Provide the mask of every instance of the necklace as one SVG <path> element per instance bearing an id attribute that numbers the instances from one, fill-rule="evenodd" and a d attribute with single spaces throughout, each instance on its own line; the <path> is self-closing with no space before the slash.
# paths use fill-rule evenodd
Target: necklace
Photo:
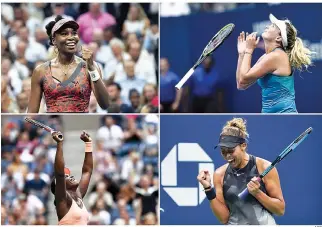
<path id="1" fill-rule="evenodd" d="M 246 172 L 240 172 L 241 170 L 245 170 L 245 169 L 249 162 L 249 157 L 246 164 L 244 167 L 237 169 L 235 169 L 231 167 L 231 169 L 234 175 L 238 176 L 237 177 L 244 174 Z"/>
<path id="2" fill-rule="evenodd" d="M 243 172 L 239 173 L 240 170 L 245 169 L 243 168 L 237 169 L 237 170 L 233 168 L 231 168 L 232 171 L 234 175 L 239 176 L 245 173 Z"/>
<path id="3" fill-rule="evenodd" d="M 59 62 L 58 57 L 57 60 L 59 64 L 61 67 L 61 69 L 65 77 L 66 77 L 70 69 L 70 66 L 74 63 L 75 59 L 73 59 L 70 63 L 65 65 Z"/>

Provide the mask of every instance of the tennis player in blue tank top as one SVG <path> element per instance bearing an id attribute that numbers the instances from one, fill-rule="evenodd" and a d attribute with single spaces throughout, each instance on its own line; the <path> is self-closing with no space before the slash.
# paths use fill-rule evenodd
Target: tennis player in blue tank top
<path id="1" fill-rule="evenodd" d="M 266 27 L 262 35 L 265 47 L 265 54 L 261 57 L 253 67 L 251 67 L 252 54 L 258 43 L 261 38 L 256 36 L 256 32 L 250 34 L 242 32 L 238 38 L 238 44 L 237 46 L 239 55 L 236 73 L 237 88 L 243 90 L 247 88 L 257 81 L 262 90 L 262 113 L 297 113 L 295 99 L 294 78 L 293 71 L 297 70 L 301 71 L 311 65 L 311 56 L 312 52 L 304 46 L 302 40 L 297 35 L 296 29 L 289 20 L 279 20 L 271 14 L 269 17 L 272 24 Z"/>

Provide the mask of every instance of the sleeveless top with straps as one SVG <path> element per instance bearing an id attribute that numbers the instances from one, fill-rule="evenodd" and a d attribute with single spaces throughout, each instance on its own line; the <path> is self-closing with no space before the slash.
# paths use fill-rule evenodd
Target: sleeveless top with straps
<path id="1" fill-rule="evenodd" d="M 73 198 L 72 200 L 72 204 L 69 210 L 66 214 L 58 223 L 58 225 L 87 225 L 87 224 L 89 221 L 89 214 L 84 204 L 82 208 L 80 208 L 77 204 Z M 82 203 L 84 203 L 80 200 L 82 199 L 77 199 Z"/>
<path id="2" fill-rule="evenodd" d="M 229 164 L 227 168 L 224 176 L 223 183 L 223 192 L 224 198 L 230 212 L 228 224 L 233 225 L 276 225 L 274 218 L 271 213 L 258 202 L 253 196 L 249 194 L 245 200 L 239 199 L 238 194 L 245 189 L 249 181 L 255 176 L 259 176 L 256 164 L 256 157 L 249 154 L 249 160 L 247 164 L 244 168 L 237 170 L 232 169 Z M 264 183 L 260 181 L 260 190 L 267 194 Z"/>
<path id="3" fill-rule="evenodd" d="M 258 83 L 262 90 L 262 113 L 297 113 L 295 101 L 294 77 L 292 71 L 292 74 L 288 76 L 282 76 L 270 73 L 257 80 L 257 84 Z M 278 47 L 274 50 L 279 49 Z"/>
<path id="4" fill-rule="evenodd" d="M 90 80 L 87 75 L 86 70 L 86 66 L 85 62 L 80 62 L 70 77 L 66 81 L 58 83 L 55 80 L 52 76 L 51 65 L 51 60 L 45 63 L 46 70 L 44 74 L 41 79 L 41 87 L 44 94 L 46 104 L 47 108 L 47 112 L 88 112 L 89 103 L 92 89 Z"/>

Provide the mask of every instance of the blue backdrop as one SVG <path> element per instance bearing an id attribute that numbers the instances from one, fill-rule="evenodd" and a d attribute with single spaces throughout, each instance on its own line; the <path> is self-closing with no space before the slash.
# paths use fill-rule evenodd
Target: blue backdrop
<path id="1" fill-rule="evenodd" d="M 286 205 L 286 210 L 284 216 L 276 218 L 277 223 L 290 225 L 299 224 L 307 225 L 322 224 L 322 218 L 321 214 L 322 206 L 322 195 L 321 166 L 322 154 L 321 150 L 322 144 L 322 116 L 302 116 L 263 115 L 259 116 L 243 116 L 247 121 L 247 125 L 250 136 L 248 150 L 251 154 L 271 161 L 298 136 L 309 127 L 313 127 L 314 131 L 288 157 L 278 164 L 277 169 L 279 173 L 281 184 Z M 198 143 L 211 158 L 217 168 L 225 163 L 218 150 L 213 150 L 214 146 L 218 141 L 218 137 L 224 124 L 234 116 L 179 116 L 161 115 L 161 146 L 160 159 L 161 163 L 173 146 L 179 143 Z M 161 185 L 160 202 L 160 207 L 165 210 L 161 215 L 161 224 L 192 225 L 209 224 L 219 224 L 216 218 L 213 214 L 206 199 L 198 206 L 192 207 L 180 207 L 170 198 Z M 198 164 L 194 163 L 184 163 L 180 162 L 177 167 L 178 187 L 197 187 L 198 185 L 196 178 L 198 171 Z"/>
<path id="2" fill-rule="evenodd" d="M 261 110 L 261 92 L 259 86 L 255 85 L 245 91 L 238 91 L 236 87 L 235 74 L 238 56 L 236 47 L 238 34 L 242 31 L 252 32 L 253 31 L 262 31 L 268 20 L 269 13 L 273 13 L 278 18 L 289 18 L 299 31 L 299 36 L 308 42 L 308 43 L 317 53 L 314 67 L 309 68 L 310 72 L 296 73 L 295 78 L 296 100 L 298 111 L 308 113 L 322 113 L 322 103 L 320 99 L 322 96 L 322 82 L 322 29 L 316 24 L 322 21 L 322 4 L 299 4 L 282 4 L 278 5 L 258 4 L 239 10 L 217 14 L 211 13 L 200 13 L 182 17 L 166 18 L 161 17 L 161 26 L 160 30 L 161 34 L 161 57 L 168 57 L 172 70 L 182 77 L 189 70 L 199 57 L 204 47 L 215 33 L 225 25 L 229 23 L 233 23 L 237 26 L 232 34 L 219 49 L 215 51 L 214 56 L 216 60 L 216 66 L 219 72 L 225 91 L 225 100 L 227 112 L 238 113 L 259 113 Z M 256 60 L 265 52 L 261 49 L 256 49 L 252 60 Z"/>

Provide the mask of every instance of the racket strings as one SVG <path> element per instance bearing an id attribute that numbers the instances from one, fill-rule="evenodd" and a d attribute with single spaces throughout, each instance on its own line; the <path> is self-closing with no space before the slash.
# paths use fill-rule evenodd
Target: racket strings
<path id="1" fill-rule="evenodd" d="M 204 53 L 208 54 L 210 53 L 220 45 L 226 38 L 227 37 L 231 34 L 234 28 L 234 25 L 232 24 L 230 24 L 226 26 L 217 33 L 208 44 L 206 48 L 205 49 Z"/>

